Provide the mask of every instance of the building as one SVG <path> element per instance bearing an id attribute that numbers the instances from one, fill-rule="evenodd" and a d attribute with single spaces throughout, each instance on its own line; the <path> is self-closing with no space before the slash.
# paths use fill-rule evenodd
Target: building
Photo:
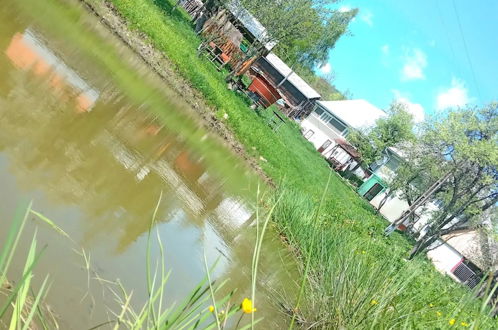
<path id="1" fill-rule="evenodd" d="M 474 230 L 468 230 L 458 233 L 444 236 L 442 240 L 437 241 L 427 255 L 434 265 L 437 270 L 449 276 L 455 280 L 473 288 L 479 283 L 483 275 L 482 269 L 497 269 L 488 263 L 495 263 L 495 260 L 484 257 L 487 252 L 491 252 L 489 257 L 494 258 L 496 251 L 483 251 L 485 248 L 485 244 L 480 244 L 483 238 L 480 233 Z"/>
<path id="2" fill-rule="evenodd" d="M 384 158 L 380 161 L 375 163 L 370 166 L 371 174 L 367 180 L 358 188 L 358 193 L 367 199 L 373 206 L 378 207 L 389 192 L 388 189 L 388 183 L 395 175 L 397 169 L 403 161 L 403 154 L 399 149 L 391 147 L 384 152 Z M 405 201 L 401 200 L 396 196 L 389 196 L 389 202 L 383 205 L 384 216 L 391 221 L 397 219 L 408 206 Z"/>
<path id="3" fill-rule="evenodd" d="M 498 245 L 483 232 L 472 229 L 466 229 L 444 236 L 432 244 L 427 254 L 437 270 L 466 285 L 473 289 L 479 283 L 484 275 L 483 270 L 497 271 L 497 265 Z M 388 181 L 394 177 L 398 168 L 404 160 L 403 152 L 396 148 L 389 148 L 383 160 L 376 164 L 371 165 L 372 174 L 358 189 L 358 193 L 369 201 L 376 209 L 382 204 L 380 212 L 391 224 L 400 217 L 409 207 L 408 203 L 403 199 L 400 193 L 389 193 Z M 437 201 L 429 201 L 415 211 L 414 219 L 409 221 L 412 225 L 411 231 L 417 233 L 421 239 L 426 232 L 433 213 L 439 209 Z M 408 221 L 397 228 L 407 231 Z"/>
<path id="4" fill-rule="evenodd" d="M 301 127 L 304 137 L 312 143 L 318 151 L 336 167 L 347 164 L 351 168 L 356 167 L 358 164 L 356 155 L 349 152 L 349 157 L 341 157 L 341 162 L 337 164 L 338 155 L 333 153 L 343 152 L 336 147 L 339 141 L 347 142 L 348 133 L 352 130 L 362 130 L 374 126 L 376 121 L 387 116 L 385 112 L 364 100 L 344 100 L 340 101 L 317 101 L 314 109 L 309 116 L 301 121 Z M 352 146 L 345 148 L 340 147 L 345 151 L 353 149 Z M 364 173 L 356 173 L 360 176 L 364 176 Z"/>
<path id="5" fill-rule="evenodd" d="M 267 55 L 258 59 L 254 64 L 251 71 L 263 77 L 267 84 L 266 89 L 270 90 L 275 89 L 279 92 L 279 96 L 283 101 L 283 112 L 292 118 L 302 118 L 308 115 L 313 109 L 317 100 L 321 98 L 320 94 L 316 91 L 305 81 L 297 74 L 282 60 L 272 52 Z M 265 97 L 263 94 L 259 96 Z"/>
<path id="6" fill-rule="evenodd" d="M 201 48 L 205 50 L 208 57 L 212 62 L 220 67 L 228 65 L 235 71 L 236 75 L 240 75 L 246 72 L 257 59 L 269 53 L 277 43 L 270 36 L 265 27 L 248 11 L 237 1 L 229 1 L 219 8 L 217 12 L 208 18 L 205 13 L 197 20 L 196 29 L 202 36 L 205 42 Z M 260 49 L 261 51 L 251 53 L 250 48 Z"/>

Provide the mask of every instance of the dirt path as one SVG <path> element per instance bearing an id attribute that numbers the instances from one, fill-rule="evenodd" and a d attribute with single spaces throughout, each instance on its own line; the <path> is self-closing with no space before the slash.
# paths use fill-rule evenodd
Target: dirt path
<path id="1" fill-rule="evenodd" d="M 231 130 L 226 127 L 226 125 L 215 117 L 215 110 L 206 103 L 202 94 L 196 89 L 174 69 L 175 65 L 165 56 L 151 45 L 146 34 L 137 31 L 129 29 L 127 22 L 117 11 L 112 4 L 106 1 L 80 0 L 88 10 L 97 16 L 104 25 L 108 28 L 144 61 L 153 71 L 157 73 L 167 86 L 181 97 L 201 117 L 203 126 L 220 137 L 225 145 L 227 146 L 248 164 L 265 182 L 271 186 L 275 186 L 272 180 L 262 169 L 254 158 L 248 155 L 244 147 L 237 139 Z"/>

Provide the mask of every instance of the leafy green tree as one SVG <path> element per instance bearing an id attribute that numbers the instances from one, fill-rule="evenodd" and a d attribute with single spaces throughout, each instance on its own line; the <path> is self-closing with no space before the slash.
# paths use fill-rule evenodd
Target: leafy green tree
<path id="1" fill-rule="evenodd" d="M 428 187 L 441 178 L 448 176 L 443 185 L 434 193 L 433 198 L 439 205 L 438 210 L 433 212 L 429 221 L 426 234 L 417 241 L 410 254 L 410 258 L 427 249 L 435 242 L 443 236 L 458 231 L 483 227 L 483 220 L 482 214 L 495 206 L 498 200 L 498 104 L 494 103 L 481 108 L 469 108 L 452 111 L 429 121 L 422 127 L 422 133 L 417 143 L 408 153 L 406 162 L 401 169 L 398 180 L 399 186 L 403 192 L 403 198 L 410 200 L 423 193 Z"/>
<path id="2" fill-rule="evenodd" d="M 400 144 L 408 141 L 412 141 L 415 137 L 413 131 L 413 116 L 407 112 L 404 105 L 397 102 L 393 102 L 387 111 L 388 117 L 378 119 L 374 127 L 365 131 L 356 130 L 351 132 L 348 136 L 349 142 L 361 153 L 362 163 L 368 166 L 376 162 L 380 161 L 385 157 L 386 149 L 390 147 L 394 147 Z"/>
<path id="3" fill-rule="evenodd" d="M 275 51 L 283 60 L 293 66 L 302 66 L 313 70 L 321 64 L 327 61 L 329 51 L 334 47 L 338 39 L 347 32 L 349 23 L 357 15 L 357 9 L 346 12 L 341 12 L 329 9 L 339 0 L 288 0 L 284 1 L 276 0 L 239 0 L 242 5 L 257 18 L 268 31 L 267 42 L 277 42 Z"/>
<path id="4" fill-rule="evenodd" d="M 342 100 L 346 99 L 346 96 L 334 86 L 333 82 L 334 78 L 334 74 L 329 74 L 323 77 L 319 76 L 314 72 L 306 68 L 296 68 L 296 72 L 312 87 L 320 94 L 323 100 Z"/>

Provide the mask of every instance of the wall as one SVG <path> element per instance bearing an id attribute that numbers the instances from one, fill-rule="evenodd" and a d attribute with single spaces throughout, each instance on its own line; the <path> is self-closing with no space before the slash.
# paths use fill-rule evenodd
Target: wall
<path id="1" fill-rule="evenodd" d="M 322 122 L 313 111 L 310 115 L 301 122 L 301 128 L 302 126 L 304 136 L 306 137 L 306 133 L 311 129 L 314 133 L 308 140 L 314 145 L 316 149 L 321 147 L 325 141 L 329 140 L 333 142 L 325 151 L 326 154 L 335 144 L 334 140 L 338 138 L 343 138 L 338 131 L 331 128 Z"/>
<path id="2" fill-rule="evenodd" d="M 319 119 L 319 116 L 313 112 L 301 122 L 301 127 L 303 135 L 313 144 L 316 149 L 318 149 L 328 140 L 332 142 L 330 146 L 325 149 L 322 153 L 326 158 L 333 156 L 344 164 L 352 157 L 342 149 L 340 148 L 333 152 L 332 149 L 336 146 L 335 139 L 339 138 L 344 139 L 340 132 L 329 126 Z M 362 179 L 366 174 L 362 168 L 359 168 L 353 173 Z M 307 137 L 307 133 L 310 129 L 314 132 L 311 137 Z M 354 161 L 350 164 L 349 168 L 353 168 L 358 164 Z"/>
<path id="3" fill-rule="evenodd" d="M 409 208 L 408 203 L 402 198 L 400 193 L 396 193 L 396 194 L 390 197 L 385 203 L 380 212 L 385 218 L 391 222 L 395 221 L 403 212 Z M 429 221 L 431 217 L 433 212 L 437 210 L 437 206 L 433 202 L 428 202 L 423 208 L 419 208 L 416 213 L 419 219 L 414 226 L 414 229 L 419 231 L 423 229 Z M 382 200 L 386 195 L 388 191 L 383 191 L 370 201 L 370 202 L 374 207 L 378 208 Z"/>
<path id="4" fill-rule="evenodd" d="M 262 57 L 256 61 L 256 66 L 263 72 L 270 82 L 277 86 L 285 77 L 269 63 L 266 59 Z M 281 93 L 285 95 L 294 106 L 298 105 L 302 102 L 306 102 L 307 98 L 293 85 L 287 80 L 278 88 Z"/>
<path id="5" fill-rule="evenodd" d="M 452 273 L 452 269 L 459 264 L 463 257 L 462 255 L 449 245 L 445 243 L 427 253 L 428 258 L 432 261 L 436 269 L 442 273 L 447 275 L 459 282 L 459 281 Z M 441 241 L 439 241 L 434 244 L 441 244 Z"/>

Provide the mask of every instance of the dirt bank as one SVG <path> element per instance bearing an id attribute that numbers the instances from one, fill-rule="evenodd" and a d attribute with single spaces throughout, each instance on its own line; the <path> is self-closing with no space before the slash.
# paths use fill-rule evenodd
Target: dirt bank
<path id="1" fill-rule="evenodd" d="M 265 182 L 271 186 L 275 186 L 272 180 L 260 167 L 256 159 L 248 155 L 244 147 L 237 139 L 231 130 L 226 127 L 226 125 L 215 117 L 215 109 L 209 106 L 200 92 L 190 85 L 188 81 L 181 76 L 175 69 L 174 64 L 165 56 L 151 45 L 146 35 L 138 31 L 130 29 L 126 21 L 117 11 L 112 4 L 106 1 L 80 0 L 88 10 L 97 16 L 104 25 L 108 28 L 146 63 L 153 71 L 157 73 L 162 80 L 170 89 L 174 91 L 201 117 L 203 126 L 220 137 L 227 146 L 248 164 Z M 241 109 L 243 112 L 247 109 Z"/>

